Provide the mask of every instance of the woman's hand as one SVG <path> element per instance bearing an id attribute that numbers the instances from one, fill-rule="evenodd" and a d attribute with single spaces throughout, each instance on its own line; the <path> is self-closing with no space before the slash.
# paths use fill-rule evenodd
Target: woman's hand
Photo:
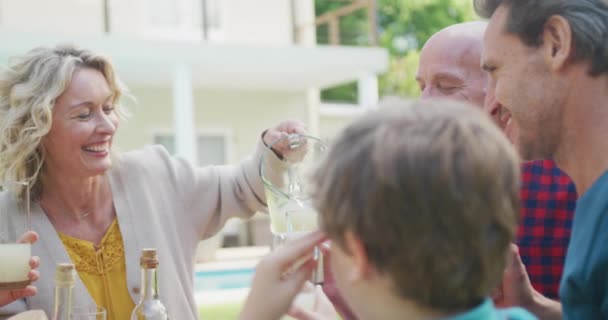
<path id="1" fill-rule="evenodd" d="M 316 231 L 290 242 L 279 248 L 262 259 L 256 268 L 251 289 L 240 315 L 239 319 L 244 320 L 249 319 L 253 320 L 264 319 L 278 319 L 288 311 L 294 298 L 302 288 L 305 281 L 310 278 L 313 270 L 316 266 L 316 262 L 312 259 L 314 247 L 324 241 L 326 237 L 322 232 Z"/>
<path id="2" fill-rule="evenodd" d="M 284 158 L 288 154 L 298 149 L 299 148 L 294 149 L 290 147 L 288 139 L 285 139 L 279 143 L 271 145 L 278 140 L 286 137 L 290 134 L 306 134 L 305 124 L 296 120 L 287 120 L 280 123 L 275 127 L 269 129 L 264 133 L 263 138 L 264 143 L 268 146 L 272 145 L 272 149 L 279 158 Z"/>
<path id="3" fill-rule="evenodd" d="M 36 287 L 32 285 L 28 285 L 25 289 L 9 290 L 0 290 L 0 307 L 4 306 L 14 301 L 22 298 L 36 295 L 37 291 Z M 39 273 L 36 269 L 39 265 L 39 259 L 36 255 L 30 258 L 29 264 L 31 269 L 28 273 L 28 279 L 33 282 L 39 279 Z M 33 231 L 29 231 L 25 233 L 21 236 L 21 238 L 16 242 L 21 243 L 35 243 L 38 239 L 38 234 Z"/>

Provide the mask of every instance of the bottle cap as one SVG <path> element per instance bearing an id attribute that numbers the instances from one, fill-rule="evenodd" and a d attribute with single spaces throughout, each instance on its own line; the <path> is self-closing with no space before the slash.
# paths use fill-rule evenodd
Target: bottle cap
<path id="1" fill-rule="evenodd" d="M 73 285 L 75 281 L 76 276 L 76 272 L 74 264 L 70 263 L 59 263 L 56 267 L 56 284 L 62 286 L 69 285 Z"/>
<path id="2" fill-rule="evenodd" d="M 159 263 L 157 253 L 157 249 L 155 248 L 144 248 L 141 255 L 140 262 L 141 267 L 146 268 L 157 268 Z"/>

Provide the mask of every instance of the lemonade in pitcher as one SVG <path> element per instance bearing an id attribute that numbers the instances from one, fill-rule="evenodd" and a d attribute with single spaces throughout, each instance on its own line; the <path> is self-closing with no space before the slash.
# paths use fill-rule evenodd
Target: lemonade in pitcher
<path id="1" fill-rule="evenodd" d="M 318 138 L 296 134 L 291 134 L 274 142 L 265 150 L 260 163 L 260 176 L 264 184 L 264 189 L 270 217 L 270 228 L 273 235 L 273 247 L 281 246 L 286 240 L 296 239 L 303 234 L 319 229 L 318 216 L 312 204 L 310 191 L 311 186 L 310 179 L 320 158 L 327 148 L 326 143 Z M 283 156 L 283 160 L 286 165 L 283 171 L 276 171 L 266 172 L 265 161 L 267 156 L 273 156 L 272 147 L 279 143 L 287 143 L 291 151 Z M 313 257 L 317 262 L 317 268 L 313 271 L 312 282 L 316 284 L 323 282 L 323 270 L 322 255 L 319 248 L 315 248 Z"/>
<path id="2" fill-rule="evenodd" d="M 267 198 L 269 210 L 271 232 L 276 235 L 284 235 L 295 232 L 306 232 L 313 231 L 318 229 L 318 216 L 316 212 L 309 203 L 293 200 L 281 199 L 275 196 L 273 193 L 267 192 Z"/>

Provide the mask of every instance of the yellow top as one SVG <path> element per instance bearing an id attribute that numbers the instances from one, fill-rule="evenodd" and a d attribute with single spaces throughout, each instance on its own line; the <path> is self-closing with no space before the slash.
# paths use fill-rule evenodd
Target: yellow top
<path id="1" fill-rule="evenodd" d="M 97 305 L 106 308 L 107 320 L 128 319 L 135 305 L 129 293 L 126 278 L 126 267 L 124 255 L 124 248 L 121 234 L 116 218 L 97 247 L 91 242 L 75 238 L 60 233 L 58 234 L 76 267 L 78 274 Z"/>

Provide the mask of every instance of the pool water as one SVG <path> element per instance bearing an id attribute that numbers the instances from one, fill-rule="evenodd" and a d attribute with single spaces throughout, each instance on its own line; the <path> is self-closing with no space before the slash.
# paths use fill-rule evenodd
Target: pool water
<path id="1" fill-rule="evenodd" d="M 254 268 L 242 268 L 240 269 L 216 270 L 196 271 L 194 278 L 194 288 L 195 292 L 224 290 L 250 288 L 254 272 Z"/>

